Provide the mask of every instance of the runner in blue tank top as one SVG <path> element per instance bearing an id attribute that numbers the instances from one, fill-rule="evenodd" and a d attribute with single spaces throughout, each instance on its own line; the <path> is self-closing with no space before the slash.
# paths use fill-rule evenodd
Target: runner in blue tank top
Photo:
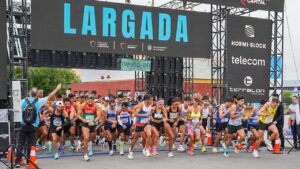
<path id="1" fill-rule="evenodd" d="M 225 143 L 227 140 L 228 136 L 228 132 L 227 127 L 229 119 L 231 109 L 232 101 L 233 103 L 232 98 L 227 98 L 225 103 L 220 105 L 219 108 L 219 109 L 216 115 L 216 130 L 217 134 L 215 139 L 214 142 L 214 146 L 212 150 L 214 154 L 218 152 L 218 146 L 222 136 L 222 131 L 224 134 L 224 136 L 221 142 L 222 148 L 224 149 L 220 149 L 220 153 L 221 152 L 226 148 Z"/>
<path id="2" fill-rule="evenodd" d="M 241 144 L 245 137 L 245 133 L 244 129 L 242 125 L 242 122 L 244 114 L 244 97 L 238 95 L 236 103 L 232 104 L 230 113 L 230 117 L 228 125 L 228 138 L 226 142 L 226 148 L 224 154 L 225 157 L 229 157 L 229 155 L 228 148 L 235 134 L 236 132 L 238 136 L 238 142 L 235 144 L 233 144 L 236 153 L 239 153 L 238 144 Z"/>
<path id="3" fill-rule="evenodd" d="M 108 141 L 109 149 L 109 155 L 113 156 L 114 152 L 112 148 L 112 143 L 115 139 L 116 130 L 117 124 L 117 113 L 115 100 L 111 99 L 109 102 L 109 104 L 108 108 L 103 111 L 103 116 L 104 126 L 106 133 Z"/>

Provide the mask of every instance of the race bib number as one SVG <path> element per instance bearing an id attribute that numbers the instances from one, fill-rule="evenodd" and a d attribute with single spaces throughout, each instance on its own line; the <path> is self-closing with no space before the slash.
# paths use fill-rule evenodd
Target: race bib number
<path id="1" fill-rule="evenodd" d="M 162 119 L 162 114 L 154 114 L 154 118 L 158 119 Z"/>
<path id="2" fill-rule="evenodd" d="M 121 118 L 122 123 L 125 124 L 129 122 L 128 118 Z"/>
<path id="3" fill-rule="evenodd" d="M 112 121 L 117 119 L 115 118 L 117 117 L 109 117 L 108 119 Z"/>
<path id="4" fill-rule="evenodd" d="M 266 117 L 266 123 L 272 123 L 273 122 L 273 118 L 269 117 Z"/>
<path id="5" fill-rule="evenodd" d="M 58 127 L 62 126 L 62 122 L 61 118 L 55 118 L 53 121 L 54 126 Z"/>
<path id="6" fill-rule="evenodd" d="M 170 119 L 176 119 L 178 115 L 178 113 L 170 113 Z"/>
<path id="7" fill-rule="evenodd" d="M 92 120 L 93 122 L 95 118 L 94 115 L 86 115 L 86 117 L 85 118 L 88 123 L 92 122 Z"/>
<path id="8" fill-rule="evenodd" d="M 234 123 L 241 124 L 241 119 L 238 118 L 234 120 Z"/>
<path id="9" fill-rule="evenodd" d="M 192 119 L 192 123 L 194 124 L 198 124 L 199 123 L 199 119 Z"/>

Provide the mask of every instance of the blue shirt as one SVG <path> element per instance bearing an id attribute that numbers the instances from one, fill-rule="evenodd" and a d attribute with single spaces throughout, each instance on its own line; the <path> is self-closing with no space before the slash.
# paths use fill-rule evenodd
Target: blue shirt
<path id="1" fill-rule="evenodd" d="M 43 98 L 39 98 L 37 102 L 35 104 L 36 109 L 37 113 L 37 115 L 36 122 L 33 124 L 36 128 L 39 124 L 39 113 L 37 112 L 40 112 L 41 107 L 47 104 L 48 98 L 49 97 L 45 97 Z M 21 101 L 22 109 L 22 114 L 24 110 L 27 105 L 26 99 L 24 99 Z M 36 98 L 30 97 L 28 99 L 31 104 L 35 99 Z M 25 124 L 23 120 L 23 118 L 21 118 L 21 124 L 23 125 Z M 20 117 L 23 117 L 23 113 L 22 116 Z"/>

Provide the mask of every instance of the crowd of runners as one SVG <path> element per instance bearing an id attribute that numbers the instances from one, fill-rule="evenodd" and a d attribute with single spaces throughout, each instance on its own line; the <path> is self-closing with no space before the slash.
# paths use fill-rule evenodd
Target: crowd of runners
<path id="1" fill-rule="evenodd" d="M 274 95 L 270 102 L 265 101 L 261 101 L 259 106 L 249 105 L 246 106 L 243 96 L 235 96 L 232 98 L 227 98 L 225 102 L 217 107 L 212 105 L 208 96 L 200 97 L 202 96 L 179 98 L 175 97 L 166 101 L 162 98 L 156 99 L 149 94 L 132 99 L 125 97 L 121 94 L 117 96 L 112 95 L 104 97 L 91 95 L 89 96 L 69 94 L 68 96 L 64 95 L 58 95 L 52 100 L 48 100 L 47 104 L 41 107 L 39 112 L 40 122 L 36 134 L 36 144 L 42 149 L 47 149 L 54 154 L 54 159 L 59 159 L 59 154 L 66 147 L 74 151 L 84 151 L 84 161 L 89 161 L 93 153 L 93 145 L 106 144 L 109 150 L 108 154 L 112 156 L 117 152 L 121 155 L 125 155 L 124 152 L 128 152 L 128 159 L 134 159 L 133 153 L 136 146 L 141 146 L 143 150 L 143 154 L 147 157 L 158 155 L 158 147 L 167 147 L 168 153 L 168 157 L 174 157 L 174 151 L 182 152 L 187 152 L 188 155 L 193 156 L 195 149 L 199 146 L 202 153 L 206 153 L 206 137 L 207 133 L 212 133 L 211 129 L 215 128 L 212 153 L 223 153 L 225 157 L 229 157 L 229 148 L 232 144 L 235 154 L 244 149 L 247 152 L 252 153 L 255 158 L 259 157 L 258 149 L 263 141 L 270 152 L 273 148 L 271 143 L 278 135 L 278 131 L 274 122 L 273 118 L 279 103 L 278 96 Z M 269 131 L 268 139 L 264 139 L 264 135 L 265 131 Z M 43 91 L 38 91 L 38 97 L 43 98 Z M 129 149 L 124 150 L 125 144 L 129 144 Z M 179 140 L 179 145 L 175 140 Z"/>

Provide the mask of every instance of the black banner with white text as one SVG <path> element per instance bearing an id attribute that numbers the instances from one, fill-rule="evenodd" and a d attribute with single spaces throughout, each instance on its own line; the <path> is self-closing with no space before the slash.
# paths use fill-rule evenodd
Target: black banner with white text
<path id="1" fill-rule="evenodd" d="M 270 74 L 271 46 L 271 42 L 272 24 L 271 20 L 260 19 L 247 17 L 233 16 L 228 16 L 227 27 L 228 32 L 227 37 L 227 60 L 228 66 L 227 73 L 228 91 L 228 95 L 231 96 L 238 94 L 244 96 L 247 101 L 254 102 L 258 102 L 263 99 L 267 100 L 269 96 Z"/>
<path id="2" fill-rule="evenodd" d="M 7 98 L 7 79 L 6 75 L 7 61 L 6 36 L 6 0 L 0 0 L 0 99 L 6 100 Z"/>
<path id="3" fill-rule="evenodd" d="M 115 3 L 104 2 L 91 0 L 32 0 L 32 35 L 31 40 L 33 49 L 41 49 L 84 52 L 111 53 L 130 54 L 142 54 L 152 56 L 200 57 L 205 58 L 209 58 L 211 45 L 211 14 L 205 13 L 157 8 Z"/>

